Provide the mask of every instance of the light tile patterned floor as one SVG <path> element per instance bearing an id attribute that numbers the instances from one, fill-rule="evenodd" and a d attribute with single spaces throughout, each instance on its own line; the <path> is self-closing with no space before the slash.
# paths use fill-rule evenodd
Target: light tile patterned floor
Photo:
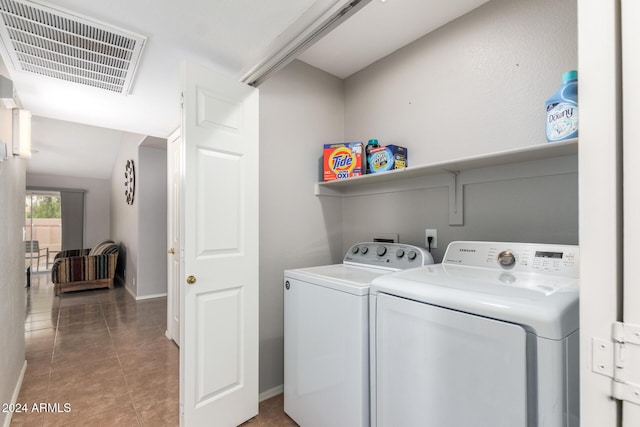
<path id="1" fill-rule="evenodd" d="M 33 274 L 31 288 L 27 290 L 25 329 L 26 357 L 28 365 L 18 401 L 27 405 L 29 412 L 14 414 L 11 425 L 16 426 L 175 426 L 179 425 L 179 351 L 177 346 L 165 337 L 166 321 L 166 298 L 136 301 L 122 288 L 74 292 L 55 297 L 48 274 Z M 260 403 L 260 415 L 246 424 L 250 426 L 296 426 L 294 422 L 283 413 L 281 395 Z M 49 404 L 49 409 L 41 412 L 32 411 L 34 404 Z"/>

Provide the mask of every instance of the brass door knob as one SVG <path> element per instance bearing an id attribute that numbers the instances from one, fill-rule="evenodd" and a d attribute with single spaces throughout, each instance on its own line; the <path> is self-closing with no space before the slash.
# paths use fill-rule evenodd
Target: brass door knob
<path id="1" fill-rule="evenodd" d="M 173 255 L 174 253 L 175 255 L 175 250 L 174 248 L 170 248 L 168 251 L 168 253 Z"/>
<path id="2" fill-rule="evenodd" d="M 192 275 L 189 275 L 186 280 L 187 284 L 191 285 L 196 283 L 196 277 Z"/>

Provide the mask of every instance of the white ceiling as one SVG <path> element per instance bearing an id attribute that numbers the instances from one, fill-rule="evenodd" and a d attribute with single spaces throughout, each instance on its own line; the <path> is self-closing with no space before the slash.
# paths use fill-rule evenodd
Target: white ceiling
<path id="1" fill-rule="evenodd" d="M 104 178 L 110 176 L 117 150 L 126 132 L 164 138 L 179 126 L 181 118 L 179 96 L 180 90 L 179 69 L 181 61 L 186 59 L 240 77 L 249 69 L 284 45 L 319 16 L 337 3 L 348 3 L 347 0 L 240 0 L 117 0 L 105 1 L 67 0 L 50 0 L 45 4 L 84 16 L 148 37 L 130 94 L 126 96 L 13 70 L 3 51 L 3 57 L 24 108 L 31 110 L 34 116 L 33 137 L 36 152 L 28 167 L 28 172 Z M 367 5 L 301 56 L 302 60 L 343 78 L 487 1 L 481 0 L 372 0 Z"/>
<path id="2" fill-rule="evenodd" d="M 335 29 L 302 54 L 299 59 L 343 79 L 375 62 L 428 33 L 476 8 L 489 0 L 374 0 L 354 15 L 344 24 Z"/>
<path id="3" fill-rule="evenodd" d="M 31 173 L 104 179 L 109 179 L 124 135 L 122 131 L 63 121 L 36 116 L 32 117 L 32 144 L 36 151 L 28 161 L 27 170 Z"/>
<path id="4" fill-rule="evenodd" d="M 130 94 L 126 96 L 11 69 L 10 64 L 5 60 L 23 106 L 35 115 L 165 138 L 180 125 L 180 61 L 187 59 L 235 75 L 264 56 L 276 38 L 299 19 L 315 3 L 332 4 L 331 0 L 212 0 L 155 1 L 137 0 L 88 1 L 84 0 L 50 0 L 45 4 L 74 14 L 88 17 L 148 37 Z"/>

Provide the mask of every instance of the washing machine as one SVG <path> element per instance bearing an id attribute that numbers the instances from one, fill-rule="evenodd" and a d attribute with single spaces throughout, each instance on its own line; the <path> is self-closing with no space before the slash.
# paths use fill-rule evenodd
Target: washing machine
<path id="1" fill-rule="evenodd" d="M 397 271 L 434 263 L 431 254 L 423 249 L 412 245 L 393 243 L 366 243 L 355 244 L 347 251 L 342 264 L 286 270 L 284 276 L 284 411 L 302 427 L 369 427 L 369 346 L 368 342 L 369 286 L 373 279 Z"/>
<path id="2" fill-rule="evenodd" d="M 475 427 L 579 427 L 579 291 L 579 250 L 578 246 L 485 242 L 453 242 L 448 247 L 441 264 L 381 276 L 373 280 L 370 291 L 371 425 L 376 427 L 401 426 Z"/>

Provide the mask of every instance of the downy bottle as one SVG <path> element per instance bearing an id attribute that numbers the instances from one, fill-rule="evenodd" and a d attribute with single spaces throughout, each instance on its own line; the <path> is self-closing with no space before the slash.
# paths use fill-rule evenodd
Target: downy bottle
<path id="1" fill-rule="evenodd" d="M 572 70 L 562 74 L 562 84 L 558 90 L 546 101 L 546 136 L 548 142 L 555 142 L 578 137 L 578 93 L 577 70 Z"/>

